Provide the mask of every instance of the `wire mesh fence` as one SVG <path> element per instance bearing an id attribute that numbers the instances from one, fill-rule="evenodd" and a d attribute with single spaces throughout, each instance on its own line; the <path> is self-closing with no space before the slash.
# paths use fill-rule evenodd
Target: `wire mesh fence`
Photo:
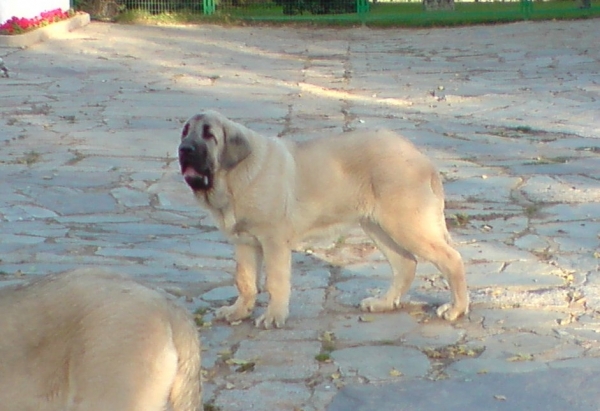
<path id="1" fill-rule="evenodd" d="M 203 0 L 72 0 L 75 8 L 90 13 L 92 17 L 102 19 L 107 18 L 111 19 L 123 12 L 128 11 L 137 11 L 144 12 L 156 15 L 183 11 L 204 14 L 206 9 L 203 5 Z"/>
<path id="2" fill-rule="evenodd" d="M 305 13 L 318 14 L 332 14 L 357 13 L 357 0 L 118 0 L 114 2 L 119 4 L 123 10 L 139 10 L 148 12 L 153 14 L 179 12 L 180 11 L 197 12 L 205 14 L 211 14 L 215 12 L 225 12 L 249 10 L 258 10 L 265 11 L 267 15 L 271 15 L 273 11 L 277 11 L 284 15 L 297 15 Z M 363 7 L 368 1 L 362 0 Z"/>
<path id="3" fill-rule="evenodd" d="M 600 0 L 555 0 L 545 1 L 535 0 L 491 1 L 471 0 L 416 0 L 410 1 L 370 0 L 79 0 L 80 4 L 93 5 L 111 4 L 111 8 L 103 8 L 113 14 L 127 12 L 140 12 L 156 15 L 172 13 L 189 13 L 204 16 L 224 16 L 241 20 L 264 21 L 312 21 L 362 23 L 370 23 L 376 25 L 438 25 L 467 24 L 475 22 L 499 22 L 535 18 L 563 18 L 600 17 Z"/>
<path id="4" fill-rule="evenodd" d="M 203 1 L 201 0 L 121 0 L 121 3 L 126 10 L 142 10 L 154 14 L 178 12 L 183 10 L 188 11 L 202 13 L 204 12 Z"/>

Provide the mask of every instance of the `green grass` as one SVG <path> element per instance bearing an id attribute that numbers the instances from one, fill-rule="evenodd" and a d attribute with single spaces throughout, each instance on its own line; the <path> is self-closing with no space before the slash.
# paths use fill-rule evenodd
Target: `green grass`
<path id="1" fill-rule="evenodd" d="M 420 3 L 393 4 L 378 4 L 372 7 L 371 13 L 367 16 L 366 23 L 381 26 L 398 24 L 417 27 L 467 25 L 487 23 L 499 23 L 523 20 L 526 16 L 522 13 L 520 2 L 504 2 L 462 3 L 456 2 L 454 12 L 423 12 Z M 582 10 L 576 7 L 575 2 L 557 1 L 551 2 L 533 2 L 533 9 L 528 18 L 532 20 L 553 19 L 563 19 L 595 17 L 600 16 L 600 8 L 596 7 L 588 10 Z"/>
<path id="2" fill-rule="evenodd" d="M 329 362 L 331 361 L 331 357 L 330 353 L 326 352 L 323 352 L 316 355 L 315 358 L 318 362 Z"/>
<path id="3" fill-rule="evenodd" d="M 118 17 L 118 22 L 142 24 L 197 24 L 206 23 L 229 24 L 242 24 L 246 23 L 278 25 L 287 24 L 336 26 L 354 26 L 362 24 L 374 27 L 440 27 L 504 23 L 525 20 L 578 19 L 600 17 L 600 8 L 597 3 L 587 10 L 580 9 L 575 1 L 555 1 L 541 2 L 535 1 L 528 16 L 523 13 L 519 2 L 485 2 L 455 3 L 455 11 L 424 12 L 420 2 L 402 3 L 382 3 L 372 4 L 370 13 L 363 14 L 345 14 L 313 15 L 309 13 L 292 16 L 283 15 L 282 8 L 272 3 L 255 4 L 238 7 L 225 7 L 210 16 L 189 12 L 181 12 L 155 15 L 141 11 L 126 11 Z"/>
<path id="4" fill-rule="evenodd" d="M 203 14 L 188 12 L 180 12 L 156 14 L 141 10 L 129 10 L 121 13 L 116 19 L 117 22 L 127 24 L 138 24 L 161 25 L 196 24 L 224 19 L 219 15 L 220 19 L 217 19 L 212 16 L 204 16 Z"/>

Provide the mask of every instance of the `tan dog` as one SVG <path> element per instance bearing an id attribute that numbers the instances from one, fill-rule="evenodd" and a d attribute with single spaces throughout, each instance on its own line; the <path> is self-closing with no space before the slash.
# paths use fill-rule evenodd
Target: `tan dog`
<path id="1" fill-rule="evenodd" d="M 0 289 L 0 410 L 24 411 L 195 411 L 200 409 L 201 398 L 200 369 L 200 350 L 197 330 L 188 313 L 182 308 L 169 301 L 160 293 L 123 277 L 93 269 L 83 269 L 63 274 L 47 276 L 28 285 Z"/>
<path id="2" fill-rule="evenodd" d="M 438 308 L 438 315 L 451 321 L 467 312 L 469 304 L 463 264 L 460 254 L 451 246 L 445 221 L 443 188 L 438 173 L 430 161 L 405 139 L 389 131 L 357 131 L 297 144 L 283 139 L 265 137 L 212 111 L 192 116 L 184 125 L 179 150 L 181 173 L 201 204 L 211 212 L 221 230 L 234 242 L 237 263 L 236 280 L 239 295 L 234 305 L 220 308 L 216 316 L 232 322 L 248 317 L 255 306 L 257 291 L 257 273 L 265 260 L 266 286 L 270 299 L 266 312 L 256 320 L 257 325 L 282 327 L 289 313 L 291 249 L 297 244 L 324 231 L 331 231 L 343 226 L 360 224 L 390 262 L 394 278 L 389 289 L 381 298 L 367 298 L 361 302 L 361 309 L 376 312 L 395 309 L 413 281 L 418 257 L 433 263 L 447 277 L 453 301 Z"/>

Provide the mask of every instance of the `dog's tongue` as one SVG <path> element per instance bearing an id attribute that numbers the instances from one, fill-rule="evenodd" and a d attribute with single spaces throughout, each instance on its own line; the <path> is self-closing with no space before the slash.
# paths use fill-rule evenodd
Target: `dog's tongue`
<path id="1" fill-rule="evenodd" d="M 194 189 L 200 189 L 200 190 L 209 188 L 210 184 L 210 179 L 208 175 L 201 174 L 196 171 L 193 167 L 187 167 L 181 172 L 186 182 Z"/>
<path id="2" fill-rule="evenodd" d="M 192 167 L 187 167 L 183 170 L 182 175 L 185 177 L 200 177 L 201 175 Z"/>

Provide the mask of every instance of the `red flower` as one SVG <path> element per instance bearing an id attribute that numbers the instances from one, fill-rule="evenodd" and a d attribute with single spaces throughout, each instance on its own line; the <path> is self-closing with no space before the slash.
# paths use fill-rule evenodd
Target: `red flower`
<path id="1" fill-rule="evenodd" d="M 56 9 L 42 12 L 39 16 L 31 19 L 21 18 L 14 16 L 7 20 L 4 24 L 0 25 L 0 34 L 16 34 L 52 23 L 60 21 L 68 18 L 72 15 L 70 10 L 65 12 L 60 9 Z"/>

